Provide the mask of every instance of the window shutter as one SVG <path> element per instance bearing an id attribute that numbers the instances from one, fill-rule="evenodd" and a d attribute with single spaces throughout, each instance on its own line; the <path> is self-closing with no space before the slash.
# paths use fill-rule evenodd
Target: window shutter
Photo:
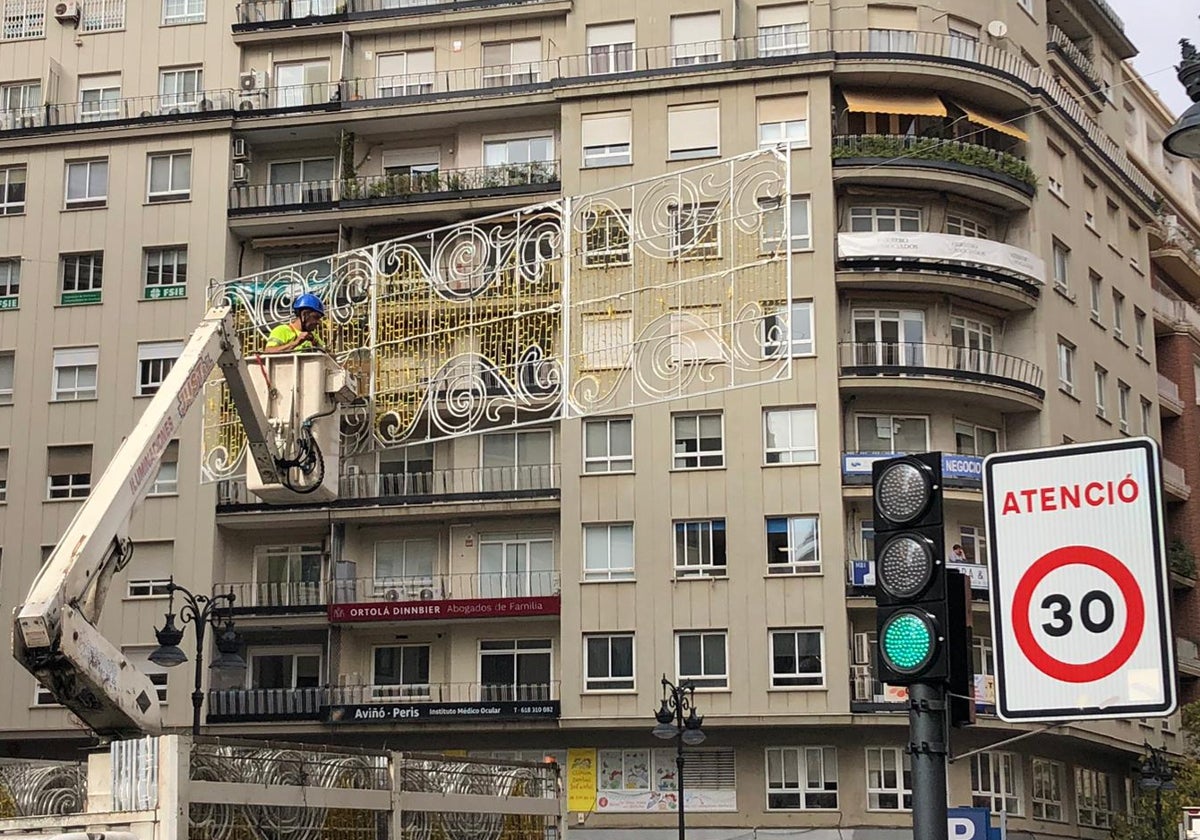
<path id="1" fill-rule="evenodd" d="M 808 23 L 808 5 L 804 3 L 759 7 L 758 12 L 758 28 L 789 25 Z"/>
<path id="2" fill-rule="evenodd" d="M 700 105 L 674 106 L 668 109 L 668 125 L 669 145 L 671 150 L 719 147 L 720 128 L 719 123 L 720 113 L 718 103 L 707 103 Z"/>
<path id="3" fill-rule="evenodd" d="M 174 542 L 167 540 L 135 542 L 134 548 L 137 559 L 137 568 L 136 577 L 149 579 L 166 578 L 172 574 L 174 567 Z"/>
<path id="4" fill-rule="evenodd" d="M 632 340 L 632 319 L 630 315 L 621 315 L 614 317 L 596 317 L 586 318 L 582 321 L 584 354 L 583 367 L 587 369 L 610 369 L 623 367 L 625 356 L 629 353 Z"/>
<path id="5" fill-rule="evenodd" d="M 0 449 L 0 480 L 6 479 L 8 468 L 8 460 L 9 454 L 7 449 Z"/>
<path id="6" fill-rule="evenodd" d="M 138 362 L 156 359 L 177 359 L 182 352 L 184 344 L 178 340 L 170 342 L 144 342 L 138 344 Z"/>
<path id="7" fill-rule="evenodd" d="M 915 8 L 895 6 L 872 5 L 868 7 L 868 27 L 871 29 L 913 31 L 917 30 L 917 13 Z"/>
<path id="8" fill-rule="evenodd" d="M 48 465 L 47 474 L 52 475 L 79 474 L 90 473 L 92 465 L 92 453 L 91 446 L 56 446 L 48 448 Z"/>
<path id="9" fill-rule="evenodd" d="M 807 95 L 803 94 L 785 96 L 761 98 L 757 101 L 758 108 L 758 124 L 778 123 L 787 121 L 806 120 L 808 116 L 808 104 Z"/>
<path id="10" fill-rule="evenodd" d="M 98 365 L 99 347 L 82 347 L 80 348 L 63 348 L 54 350 L 54 368 Z"/>
<path id="11" fill-rule="evenodd" d="M 586 32 L 586 43 L 589 48 L 595 46 L 623 43 L 633 43 L 635 39 L 635 22 L 610 23 L 588 26 Z"/>
<path id="12" fill-rule="evenodd" d="M 518 41 L 512 43 L 512 63 L 529 63 L 540 62 L 542 58 L 541 43 L 538 39 Z"/>
<path id="13" fill-rule="evenodd" d="M 631 112 L 626 111 L 584 115 L 582 121 L 583 147 L 616 145 L 630 143 L 631 131 Z"/>
<path id="14" fill-rule="evenodd" d="M 435 66 L 435 56 L 433 50 L 421 50 L 408 53 L 408 74 L 422 74 L 434 72 Z"/>
<path id="15" fill-rule="evenodd" d="M 384 170 L 395 167 L 419 165 L 440 165 L 440 148 L 436 147 L 409 149 L 386 151 L 382 153 L 382 166 Z"/>
<path id="16" fill-rule="evenodd" d="M 671 18 L 671 39 L 673 45 L 720 41 L 721 37 L 720 13 L 705 13 L 700 14 L 675 16 Z"/>
<path id="17" fill-rule="evenodd" d="M 508 43 L 498 43 L 483 45 L 482 54 L 483 65 L 489 67 L 509 64 L 512 53 L 512 46 Z"/>
<path id="18" fill-rule="evenodd" d="M 380 77 L 389 77 L 405 75 L 408 71 L 408 62 L 409 54 L 405 53 L 392 53 L 378 55 L 377 72 Z"/>
<path id="19" fill-rule="evenodd" d="M 689 751 L 684 768 L 684 781 L 686 790 L 731 790 L 736 788 L 735 752 L 733 748 L 700 748 Z"/>

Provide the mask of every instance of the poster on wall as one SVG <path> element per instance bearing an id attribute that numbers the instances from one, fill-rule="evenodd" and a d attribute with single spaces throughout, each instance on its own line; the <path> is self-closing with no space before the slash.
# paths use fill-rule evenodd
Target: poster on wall
<path id="1" fill-rule="evenodd" d="M 568 811 L 577 812 L 591 812 L 595 809 L 598 773 L 597 768 L 597 750 L 593 748 L 569 748 L 567 754 Z"/>

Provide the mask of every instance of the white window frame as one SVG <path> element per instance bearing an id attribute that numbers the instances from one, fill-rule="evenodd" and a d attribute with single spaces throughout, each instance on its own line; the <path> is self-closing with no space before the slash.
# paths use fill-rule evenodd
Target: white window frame
<path id="1" fill-rule="evenodd" d="M 779 306 L 764 318 L 763 351 L 764 358 L 776 358 L 788 353 L 795 358 L 815 355 L 815 341 L 813 317 L 813 300 L 795 300 L 787 307 Z M 806 326 L 807 338 L 796 338 L 796 328 L 802 321 Z"/>
<path id="2" fill-rule="evenodd" d="M 728 632 L 724 630 L 696 630 L 694 631 L 676 631 L 675 636 L 675 668 L 677 680 L 685 680 L 694 683 L 696 691 L 715 690 L 728 690 L 729 684 Z M 700 643 L 700 665 L 699 672 L 694 674 L 684 674 L 681 669 L 680 645 L 683 638 L 699 637 Z M 724 667 L 724 673 L 709 673 L 704 670 L 705 651 L 709 643 L 715 644 L 719 642 L 722 647 Z"/>
<path id="3" fill-rule="evenodd" d="M 188 249 L 186 245 L 149 248 L 144 249 L 143 264 L 143 299 L 179 298 L 185 296 L 173 294 L 173 290 L 181 289 L 186 293 Z M 152 280 L 151 268 L 156 268 L 156 278 Z"/>
<path id="4" fill-rule="evenodd" d="M 147 156 L 147 203 L 191 200 L 191 187 L 192 155 L 190 151 L 184 152 L 156 153 Z M 153 175 L 156 162 L 166 161 L 167 169 L 167 186 L 165 190 L 153 191 Z M 175 184 L 177 170 L 181 167 L 186 160 L 187 183 L 182 186 Z"/>
<path id="5" fill-rule="evenodd" d="M 402 598 L 407 599 L 420 597 L 423 589 L 433 588 L 438 573 L 439 547 L 437 537 L 410 537 L 405 538 L 375 541 L 372 552 L 372 568 L 373 594 L 380 597 L 393 588 L 403 590 Z M 399 561 L 402 574 L 382 574 L 380 568 L 380 546 L 398 547 L 394 559 Z M 413 564 L 423 562 L 422 550 L 428 553 L 428 571 L 410 570 L 410 545 L 413 553 Z M 420 571 L 416 575 L 411 572 Z"/>
<path id="6" fill-rule="evenodd" d="M 484 167 L 496 166 L 532 166 L 539 163 L 550 163 L 554 161 L 556 146 L 554 132 L 538 131 L 539 132 L 484 137 L 483 142 Z M 547 145 L 546 157 L 534 160 L 531 148 L 528 155 L 529 162 L 511 162 L 511 144 L 518 143 L 528 144 L 533 141 L 545 141 Z M 487 163 L 489 149 L 498 149 L 503 146 L 505 160 L 493 163 Z"/>
<path id="7" fill-rule="evenodd" d="M 818 439 L 816 407 L 776 407 L 763 409 L 763 439 L 764 465 L 814 464 L 818 462 Z M 811 442 L 798 442 L 793 439 L 794 421 L 797 414 L 806 414 L 811 417 L 812 437 Z M 768 444 L 771 421 L 775 417 L 786 420 L 786 441 L 781 440 L 785 435 L 777 434 L 777 443 L 784 444 L 772 447 Z"/>
<path id="8" fill-rule="evenodd" d="M 108 174 L 108 166 L 109 162 L 107 157 L 87 160 L 69 161 L 65 163 L 64 190 L 64 206 L 68 208 L 99 207 L 104 206 L 107 202 L 109 182 Z M 71 176 L 72 168 L 82 167 L 84 171 L 84 194 L 72 198 L 71 191 Z M 99 190 L 99 186 L 93 187 L 94 174 L 97 180 L 103 174 L 104 189 L 93 193 L 93 189 Z"/>
<path id="9" fill-rule="evenodd" d="M 175 460 L 169 461 L 164 458 L 160 463 L 154 479 L 148 491 L 147 496 L 169 496 L 178 494 L 178 456 Z"/>
<path id="10" fill-rule="evenodd" d="M 826 656 L 824 631 L 820 628 L 781 628 L 770 630 L 768 654 L 771 679 L 770 689 L 791 691 L 821 689 L 826 689 Z M 815 635 L 817 639 L 821 669 L 817 675 L 799 670 L 799 637 L 801 635 Z M 793 644 L 793 657 L 795 661 L 795 670 L 786 672 L 776 671 L 775 638 L 786 638 L 790 636 Z"/>
<path id="11" fill-rule="evenodd" d="M 82 8 L 81 20 L 79 25 L 82 32 L 89 33 L 120 30 L 125 28 L 125 20 L 126 5 L 125 0 L 82 0 L 81 4 Z"/>
<path id="12" fill-rule="evenodd" d="M 1075 363 L 1076 345 L 1059 336 L 1057 348 L 1058 362 L 1058 375 L 1060 389 L 1073 396 L 1075 392 Z"/>
<path id="13" fill-rule="evenodd" d="M 1053 257 L 1052 262 L 1054 287 L 1069 297 L 1071 293 L 1070 288 L 1070 250 L 1067 246 L 1054 238 L 1052 246 Z"/>
<path id="14" fill-rule="evenodd" d="M 893 206 L 883 205 L 859 205 L 850 207 L 849 216 L 850 232 L 922 232 L 924 228 L 924 215 L 919 207 L 897 205 Z"/>
<path id="15" fill-rule="evenodd" d="M 121 116 L 121 104 L 122 99 L 121 76 L 117 74 L 103 76 L 85 77 L 80 79 L 78 111 L 77 117 L 79 122 L 93 122 L 117 119 Z"/>
<path id="16" fill-rule="evenodd" d="M 146 600 L 167 598 L 169 594 L 167 587 L 171 582 L 171 578 L 151 578 L 131 579 L 127 581 L 127 590 L 125 600 Z"/>
<path id="17" fill-rule="evenodd" d="M 990 229 L 987 224 L 971 217 L 959 213 L 957 214 L 947 214 L 945 225 L 946 233 L 967 238 L 990 239 Z"/>
<path id="18" fill-rule="evenodd" d="M 668 161 L 684 161 L 716 157 L 720 157 L 720 115 L 721 111 L 719 101 L 693 104 L 672 106 L 668 106 Z M 716 132 L 713 138 L 717 145 L 698 146 L 692 145 L 677 145 L 677 143 L 686 144 L 689 138 L 678 138 L 671 136 L 671 111 L 677 112 L 694 111 L 701 111 L 712 112 L 716 121 Z M 701 203 L 702 208 L 709 205 Z M 697 205 L 683 205 L 687 207 L 692 207 Z"/>
<path id="19" fill-rule="evenodd" d="M 550 699 L 555 689 L 556 669 L 555 671 L 554 639 L 545 637 L 522 637 L 505 639 L 485 638 L 479 640 L 477 666 L 477 683 L 480 687 L 482 700 L 504 699 L 493 697 L 482 697 L 484 691 L 500 687 L 511 692 L 514 696 L 506 699 Z M 485 686 L 482 678 L 483 662 L 484 657 L 498 657 L 509 656 L 513 663 L 514 680 L 511 685 L 489 684 Z M 548 664 L 546 683 L 528 683 L 524 684 L 517 682 L 518 660 L 523 656 L 545 656 Z M 517 689 L 522 687 L 529 688 L 544 688 L 547 696 L 536 698 L 516 698 Z M 522 643 L 537 644 L 537 647 L 521 647 Z M 485 650 L 483 644 L 493 645 Z"/>
<path id="20" fill-rule="evenodd" d="M 1096 416 L 1107 419 L 1107 393 L 1108 371 L 1100 365 L 1094 365 L 1094 380 L 1096 403 Z"/>
<path id="21" fill-rule="evenodd" d="M 246 665 L 245 674 L 245 685 L 248 690 L 274 691 L 279 690 L 298 690 L 296 685 L 298 674 L 297 659 L 301 657 L 316 657 L 318 663 L 317 684 L 325 682 L 326 657 L 321 645 L 282 645 L 280 646 L 251 646 L 247 648 L 245 656 Z M 253 688 L 257 674 L 256 659 L 269 657 L 288 658 L 292 659 L 291 676 L 291 685 L 282 688 L 258 689 Z"/>
<path id="22" fill-rule="evenodd" d="M 1099 275 L 1093 272 L 1089 274 L 1090 294 L 1090 317 L 1098 323 L 1102 322 L 1102 316 L 1103 278 Z"/>
<path id="23" fill-rule="evenodd" d="M 372 699 L 385 700 L 425 699 L 430 697 L 431 692 L 433 665 L 433 654 L 432 645 L 428 642 L 408 642 L 404 643 L 382 644 L 372 645 L 370 662 L 371 674 Z M 377 652 L 382 649 L 400 649 L 400 682 L 383 684 L 379 682 L 377 667 Z M 423 648 L 426 650 L 426 659 L 427 665 L 424 682 L 404 683 L 404 651 L 411 649 L 418 651 Z"/>
<path id="24" fill-rule="evenodd" d="M 60 253 L 59 266 L 59 281 L 60 303 L 67 304 L 66 296 L 92 293 L 103 294 L 103 270 L 104 252 Z M 75 268 L 69 278 L 73 287 L 68 289 L 68 267 Z M 99 303 L 97 300 L 84 303 Z M 86 278 L 83 272 L 86 267 Z"/>
<path id="25" fill-rule="evenodd" d="M 927 415 L 907 414 L 884 414 L 869 412 L 854 414 L 856 451 L 862 452 L 867 451 L 883 451 L 895 453 L 899 451 L 895 448 L 896 420 L 913 421 L 923 421 L 925 428 L 925 442 L 923 446 L 913 451 L 920 452 L 929 450 L 930 422 L 931 418 Z M 860 419 L 870 419 L 875 421 L 878 429 L 879 421 L 887 421 L 890 435 L 890 450 L 863 450 L 864 443 L 858 438 L 859 432 L 858 423 Z"/>
<path id="26" fill-rule="evenodd" d="M 905 750 L 893 747 L 866 747 L 864 760 L 867 788 L 867 812 L 907 812 L 912 810 L 911 762 L 910 757 Z M 879 784 L 873 786 L 871 778 L 871 759 L 874 755 L 878 757 L 879 771 Z M 885 785 L 883 777 L 885 772 L 895 772 L 896 784 L 890 787 Z M 882 804 L 882 797 L 895 797 L 897 805 L 892 807 Z M 886 769 L 886 759 L 890 759 L 892 771 Z M 905 774 L 909 777 L 906 786 Z"/>
<path id="27" fill-rule="evenodd" d="M 720 208 L 717 203 L 703 202 L 699 204 L 673 204 L 668 207 L 670 224 L 669 237 L 669 253 L 671 258 L 682 260 L 707 259 L 716 259 L 721 257 L 721 233 Z"/>
<path id="28" fill-rule="evenodd" d="M 676 520 L 672 522 L 672 532 L 675 579 L 726 577 L 728 573 L 728 535 L 725 518 Z M 696 537 L 695 556 L 689 548 L 687 536 L 690 530 Z M 718 551 L 716 535 L 719 531 L 722 535 L 723 547 Z"/>
<path id="29" fill-rule="evenodd" d="M 162 113 L 171 113 L 175 111 L 186 113 L 195 112 L 203 99 L 204 88 L 203 69 L 201 65 L 180 67 L 159 68 L 159 105 Z M 188 85 L 189 80 L 192 84 Z"/>
<path id="30" fill-rule="evenodd" d="M 980 525 L 959 523 L 959 543 L 963 548 L 965 555 L 967 545 L 971 546 L 970 554 L 966 556 L 967 562 L 977 565 L 987 565 L 987 553 L 986 530 Z"/>
<path id="31" fill-rule="evenodd" d="M 555 460 L 555 437 L 553 429 L 540 428 L 517 431 L 507 431 L 491 432 L 480 435 L 479 456 L 481 491 L 544 489 L 553 483 Z M 519 456 L 521 451 L 520 441 L 523 436 L 535 436 L 546 435 L 549 442 L 546 462 L 522 462 Z M 493 441 L 505 437 L 510 439 L 512 447 L 511 463 L 504 465 L 488 465 L 486 461 L 487 449 L 485 441 Z M 544 475 L 544 481 L 539 477 Z"/>
<path id="32" fill-rule="evenodd" d="M 589 694 L 636 693 L 636 640 L 634 632 L 616 632 L 612 633 L 583 633 L 583 660 L 584 692 Z M 591 647 L 589 643 L 594 640 L 607 640 L 607 677 L 591 677 Z M 612 644 L 614 640 L 628 640 L 630 657 L 630 671 L 628 675 L 613 675 L 613 648 Z"/>
<path id="33" fill-rule="evenodd" d="M 51 386 L 52 402 L 65 402 L 96 399 L 98 395 L 98 363 L 100 350 L 98 346 L 85 346 L 81 347 L 59 348 L 54 349 Z M 59 390 L 58 375 L 60 371 L 74 370 L 75 387 Z M 91 368 L 92 385 L 79 387 L 80 373 Z"/>
<path id="34" fill-rule="evenodd" d="M 757 27 L 758 57 L 786 56 L 807 53 L 810 48 L 809 22 L 805 21 L 792 23 Z"/>
<path id="35" fill-rule="evenodd" d="M 725 469 L 724 435 L 724 413 L 720 411 L 704 411 L 676 413 L 671 416 L 671 426 L 673 446 L 673 470 Z M 720 425 L 720 448 L 715 450 L 701 450 L 702 441 L 712 439 L 703 437 L 700 428 L 704 418 L 718 417 Z M 680 449 L 681 442 L 685 446 L 690 442 L 694 445 L 694 449 Z M 680 423 L 690 424 L 691 428 L 685 428 L 681 434 Z M 706 459 L 711 463 L 704 463 Z"/>
<path id="36" fill-rule="evenodd" d="M 586 229 L 582 235 L 584 244 L 583 265 L 588 268 L 601 268 L 630 265 L 632 261 L 633 245 L 631 233 L 629 211 L 606 208 L 595 212 L 593 217 L 585 218 Z M 618 240 L 614 247 L 614 239 Z"/>
<path id="37" fill-rule="evenodd" d="M 162 25 L 178 25 L 204 22 L 206 14 L 206 0 L 163 0 L 163 8 Z M 171 14 L 171 6 L 177 6 L 183 9 L 181 13 Z"/>
<path id="38" fill-rule="evenodd" d="M 19 300 L 21 265 L 22 261 L 20 257 L 0 259 L 0 301 L 7 299 Z M 17 307 L 10 306 L 0 303 L 0 309 Z"/>
<path id="39" fill-rule="evenodd" d="M 837 748 L 830 746 L 799 746 L 795 747 L 766 747 L 765 752 L 765 774 L 767 811 L 837 811 L 839 806 L 838 784 Z M 772 805 L 772 795 L 780 797 L 795 797 L 796 805 Z M 810 797 L 826 797 L 831 795 L 833 799 L 833 805 L 811 804 Z M 815 776 L 811 771 L 815 766 L 819 771 Z"/>
<path id="40" fill-rule="evenodd" d="M 630 473 L 634 471 L 634 442 L 632 417 L 592 418 L 583 422 L 583 446 L 584 458 L 583 473 L 590 474 Z M 617 425 L 627 426 L 630 445 L 628 455 L 621 454 L 613 455 L 613 428 Z M 588 429 L 604 426 L 605 450 L 602 454 L 590 451 Z"/>
<path id="41" fill-rule="evenodd" d="M 1144 397 L 1140 397 L 1141 429 L 1142 434 L 1152 436 L 1153 434 L 1153 425 L 1152 418 L 1153 406 L 1150 400 Z"/>
<path id="42" fill-rule="evenodd" d="M 636 69 L 636 39 L 625 41 L 607 41 L 591 43 L 590 39 L 586 46 L 588 75 L 609 75 L 620 73 L 631 72 Z M 587 29 L 612 27 L 622 25 L 621 23 L 588 25 Z M 631 27 L 635 26 L 634 22 L 624 22 Z"/>
<path id="43" fill-rule="evenodd" d="M 1144 348 L 1146 328 L 1146 313 L 1139 308 L 1135 306 L 1134 310 L 1135 344 L 1135 351 L 1140 355 L 1144 354 Z"/>
<path id="44" fill-rule="evenodd" d="M 1015 817 L 1023 817 L 1023 785 L 1021 756 L 1016 753 L 1001 751 L 985 751 L 971 756 L 972 798 L 974 807 L 987 807 L 997 813 L 1003 812 Z M 1012 803 L 1013 809 L 1007 808 Z"/>
<path id="45" fill-rule="evenodd" d="M 9 215 L 20 215 L 25 213 L 27 197 L 28 181 L 28 171 L 26 165 L 7 165 L 0 168 L 0 216 Z M 18 185 L 23 188 L 21 192 L 22 196 L 19 201 L 9 198 L 10 193 L 15 193 Z M 17 173 L 20 173 L 21 180 L 17 183 L 14 179 Z"/>
<path id="46" fill-rule="evenodd" d="M 152 396 L 157 392 L 184 348 L 184 341 L 161 341 L 159 342 L 139 342 L 137 349 L 138 372 L 137 379 L 138 384 L 136 396 Z"/>
<path id="47" fill-rule="evenodd" d="M 816 513 L 803 515 L 771 516 L 764 518 L 767 536 L 767 569 L 769 575 L 805 575 L 820 574 L 822 569 L 822 560 L 820 547 L 821 533 L 819 517 Z M 775 559 L 770 539 L 771 529 L 771 522 L 783 521 L 786 541 L 782 549 L 783 559 Z M 796 543 L 799 534 L 806 535 L 811 531 L 813 538 L 813 561 L 800 561 L 795 558 Z M 803 526 L 802 532 L 799 526 Z"/>
<path id="48" fill-rule="evenodd" d="M 587 523 L 582 526 L 583 552 L 584 557 L 583 581 L 630 581 L 635 579 L 636 557 L 634 522 L 613 522 L 611 523 Z M 629 555 L 627 564 L 618 563 L 614 565 L 614 559 L 622 560 L 613 556 L 613 529 L 628 530 Z M 592 562 L 601 558 L 593 558 L 590 549 L 592 542 L 589 537 L 593 535 L 599 536 L 602 531 L 606 547 L 603 565 L 597 565 Z"/>
<path id="49" fill-rule="evenodd" d="M 1129 406 L 1131 394 L 1131 387 L 1123 381 L 1118 379 L 1117 384 L 1118 406 L 1118 420 L 1119 430 L 1126 433 L 1130 432 Z"/>
<path id="50" fill-rule="evenodd" d="M 1117 290 L 1113 288 L 1112 293 L 1113 316 L 1112 314 L 1112 333 L 1115 338 L 1123 341 L 1123 337 L 1125 320 L 1124 314 L 1125 300 L 1125 296 Z"/>
<path id="51" fill-rule="evenodd" d="M 485 88 L 533 84 L 540 82 L 543 57 L 543 48 L 540 38 L 519 38 L 515 40 L 485 43 L 481 45 L 481 60 L 484 51 L 489 48 L 508 47 L 507 60 L 501 63 L 483 64 L 482 73 L 482 83 Z M 514 49 L 522 46 L 527 47 L 532 43 L 536 43 L 538 59 L 531 61 L 514 61 Z"/>
<path id="52" fill-rule="evenodd" d="M 0 33 L 0 40 L 7 41 L 37 39 L 45 37 L 46 16 L 46 0 L 0 0 L 0 13 L 3 29 Z"/>
<path id="53" fill-rule="evenodd" d="M 9 405 L 13 403 L 15 394 L 15 351 L 5 350 L 0 352 L 0 405 Z"/>
<path id="54" fill-rule="evenodd" d="M 1032 761 L 1031 806 L 1031 815 L 1033 819 L 1056 822 L 1066 822 L 1066 810 L 1063 792 L 1065 780 L 1065 767 L 1062 763 L 1042 758 L 1034 757 Z M 1039 778 L 1042 773 L 1048 773 L 1047 785 L 1043 786 Z"/>
<path id="55" fill-rule="evenodd" d="M 955 450 L 957 454 L 966 455 L 985 456 L 992 452 L 981 452 L 980 439 L 980 432 L 987 432 L 994 438 L 996 445 L 994 451 L 1000 451 L 1002 447 L 1000 429 L 956 419 L 954 422 L 956 443 Z M 970 430 L 972 438 L 972 452 L 962 452 L 958 442 L 959 435 Z"/>
<path id="56" fill-rule="evenodd" d="M 812 251 L 811 199 L 808 195 L 791 196 L 785 222 L 789 230 L 788 245 L 791 252 Z M 777 199 L 764 199 L 759 202 L 760 211 L 764 217 L 760 237 L 762 253 L 772 253 L 778 250 L 783 243 L 784 214 L 781 202 Z"/>
<path id="57" fill-rule="evenodd" d="M 1079 825 L 1100 828 L 1111 828 L 1119 811 L 1117 800 L 1119 796 L 1112 774 L 1090 768 L 1075 766 L 1075 777 L 1076 820 Z M 1088 786 L 1093 790 L 1090 796 L 1085 795 L 1085 790 Z"/>
<path id="58" fill-rule="evenodd" d="M 79 473 L 57 474 L 47 476 L 47 500 L 57 501 L 62 500 L 74 500 L 86 498 L 90 494 L 91 486 L 91 472 L 87 473 Z M 55 478 L 67 478 L 66 482 L 55 483 Z"/>

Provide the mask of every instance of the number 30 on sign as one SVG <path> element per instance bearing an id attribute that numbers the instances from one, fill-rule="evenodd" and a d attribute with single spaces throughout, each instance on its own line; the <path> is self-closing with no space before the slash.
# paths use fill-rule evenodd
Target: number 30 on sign
<path id="1" fill-rule="evenodd" d="M 1001 718 L 1012 721 L 1051 721 L 1166 716 L 1175 711 L 1174 668 L 1163 529 L 1159 450 L 1153 439 L 1141 438 L 991 455 L 984 461 L 984 485 L 991 579 L 993 640 L 996 659 L 997 708 Z"/>

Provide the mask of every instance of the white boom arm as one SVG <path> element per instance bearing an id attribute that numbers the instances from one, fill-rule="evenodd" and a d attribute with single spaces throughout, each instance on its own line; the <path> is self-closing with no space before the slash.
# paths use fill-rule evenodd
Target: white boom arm
<path id="1" fill-rule="evenodd" d="M 151 485 L 166 447 L 180 432 L 185 415 L 201 395 L 213 368 L 220 366 L 245 429 L 251 456 L 265 481 L 279 481 L 280 466 L 266 415 L 253 394 L 228 307 L 215 307 L 207 313 L 134 428 L 118 450 L 38 574 L 23 605 L 17 609 L 13 638 L 14 657 L 62 703 L 98 734 L 117 737 L 161 732 L 162 720 L 154 686 L 96 627 L 110 579 L 129 559 L 130 545 L 127 535 L 130 516 Z"/>

